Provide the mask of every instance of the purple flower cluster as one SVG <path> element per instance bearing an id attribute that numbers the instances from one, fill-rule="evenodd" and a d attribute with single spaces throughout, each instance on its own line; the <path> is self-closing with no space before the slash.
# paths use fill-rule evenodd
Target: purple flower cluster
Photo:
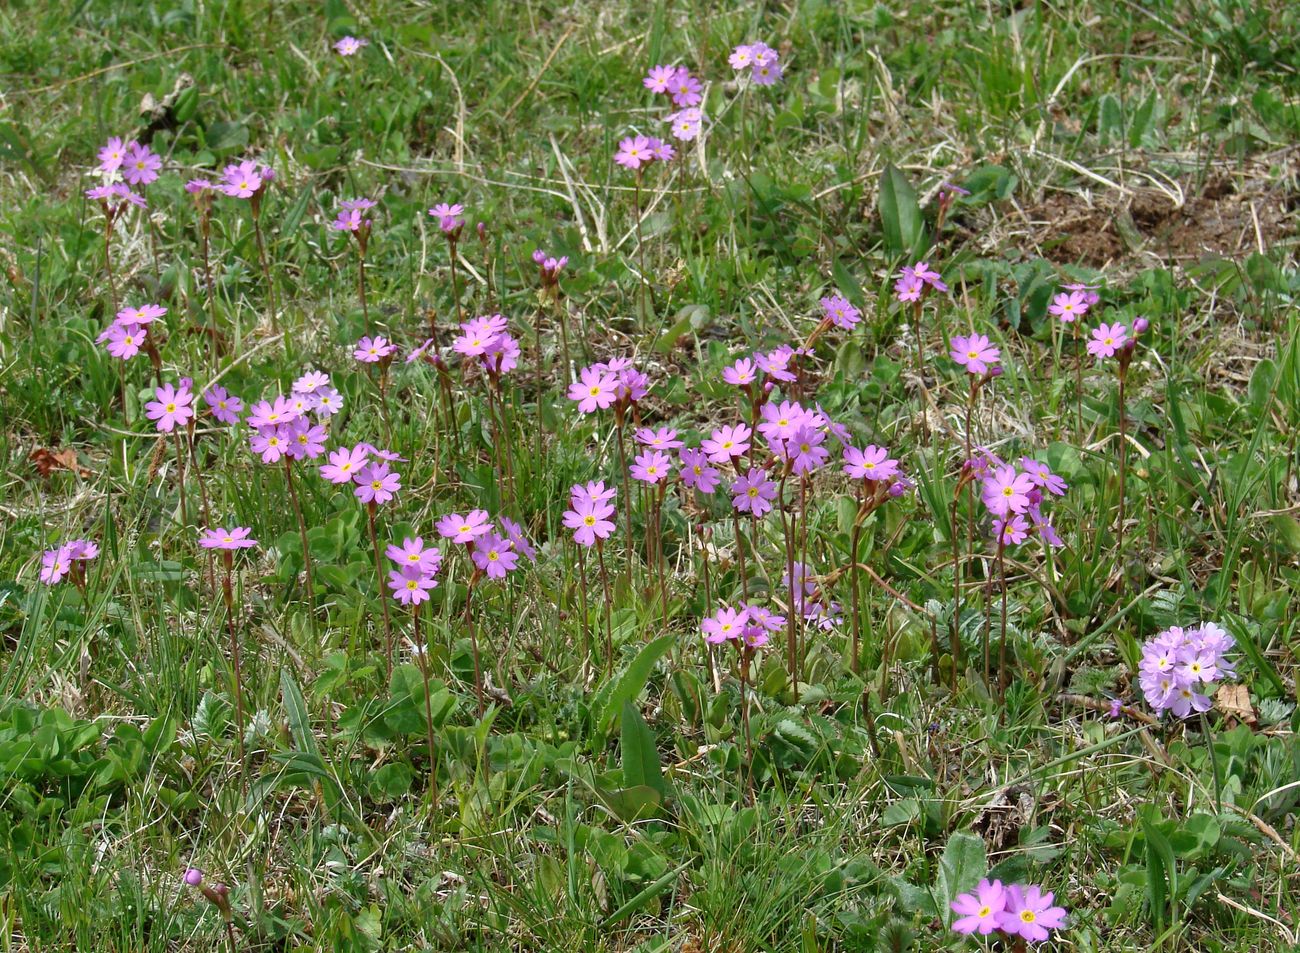
<path id="1" fill-rule="evenodd" d="M 1221 680 L 1236 675 L 1234 665 L 1226 656 L 1236 646 L 1233 637 L 1214 622 L 1205 622 L 1193 628 L 1170 627 L 1143 644 L 1139 670 L 1139 681 L 1148 704 L 1157 712 L 1171 711 L 1176 717 L 1183 718 L 1194 712 L 1205 712 L 1211 707 L 1210 687 Z"/>
<path id="2" fill-rule="evenodd" d="M 461 217 L 464 211 L 463 205 L 457 204 L 440 203 L 427 210 L 428 214 L 437 221 L 442 232 L 453 240 L 459 237 L 460 232 L 464 225 L 464 219 Z"/>
<path id="3" fill-rule="evenodd" d="M 274 170 L 268 166 L 248 160 L 226 166 L 221 179 L 214 187 L 230 198 L 258 199 L 275 179 Z"/>
<path id="4" fill-rule="evenodd" d="M 965 465 L 965 478 L 979 480 L 981 488 L 981 500 L 994 519 L 994 533 L 1001 546 L 1018 545 L 1035 532 L 1048 546 L 1062 546 L 1063 542 L 1043 512 L 1044 491 L 1051 495 L 1063 496 L 1069 486 L 1045 464 L 1031 457 L 1021 457 L 1019 470 L 1014 464 L 1007 464 L 991 452 L 981 451 Z"/>
<path id="5" fill-rule="evenodd" d="M 1053 905 L 1054 894 L 1036 885 L 1003 885 L 1001 881 L 982 879 L 974 892 L 960 894 L 949 906 L 959 917 L 952 923 L 952 929 L 965 935 L 978 934 L 985 937 L 996 931 L 1032 943 L 1041 942 L 1049 938 L 1051 932 L 1065 927 L 1066 909 Z"/>
<path id="6" fill-rule="evenodd" d="M 40 581 L 47 585 L 55 585 L 71 572 L 78 578 L 84 570 L 84 563 L 94 560 L 99 555 L 99 547 L 95 542 L 84 539 L 76 539 L 67 541 L 53 549 L 45 551 L 42 556 L 42 567 L 40 573 Z"/>
<path id="7" fill-rule="evenodd" d="M 575 484 L 570 489 L 570 509 L 563 513 L 564 526 L 574 531 L 574 542 L 588 548 L 606 539 L 615 531 L 616 525 L 612 518 L 615 514 L 615 507 L 612 502 L 616 496 L 616 489 L 606 488 L 602 480 L 584 484 Z"/>
<path id="8" fill-rule="evenodd" d="M 896 299 L 902 302 L 919 302 L 927 291 L 947 292 L 950 288 L 942 280 L 940 273 L 930 268 L 928 262 L 922 261 L 914 265 L 903 267 L 894 285 Z"/>
<path id="9" fill-rule="evenodd" d="M 481 509 L 471 511 L 467 514 L 451 513 L 441 518 L 436 525 L 439 534 L 452 542 L 465 545 L 476 570 L 491 579 L 502 579 L 517 568 L 520 553 L 533 561 L 536 553 L 523 535 L 521 527 L 512 521 L 502 519 L 505 536 L 497 533 L 487 512 Z"/>
<path id="10" fill-rule="evenodd" d="M 567 255 L 557 258 L 550 256 L 539 248 L 532 253 L 532 260 L 538 265 L 543 286 L 550 287 L 557 283 L 559 274 L 569 262 Z"/>
<path id="11" fill-rule="evenodd" d="M 392 500 L 401 487 L 401 476 L 388 465 L 403 458 L 396 454 L 379 449 L 368 443 L 362 442 L 350 448 L 340 447 L 328 455 L 328 462 L 320 467 L 320 475 L 329 482 L 337 485 L 354 484 L 354 495 L 363 503 L 384 504 Z"/>
<path id="12" fill-rule="evenodd" d="M 496 376 L 509 372 L 517 367 L 521 351 L 518 341 L 509 333 L 507 319 L 499 314 L 487 316 L 480 316 L 460 325 L 461 333 L 453 342 L 452 349 L 467 359 L 475 359 L 475 364 L 491 375 Z"/>
<path id="13" fill-rule="evenodd" d="M 119 137 L 111 137 L 98 153 L 99 162 L 98 171 L 110 174 L 120 174 L 123 179 L 131 185 L 145 186 L 155 181 L 162 166 L 162 158 L 145 145 L 133 140 L 125 142 Z"/>
<path id="14" fill-rule="evenodd" d="M 814 625 L 823 630 L 830 630 L 839 622 L 841 615 L 841 605 L 824 597 L 812 574 L 802 562 L 794 561 L 791 569 L 782 573 L 781 590 L 792 595 L 793 603 L 792 610 L 797 612 L 806 623 Z"/>
<path id="15" fill-rule="evenodd" d="M 739 650 L 760 648 L 769 642 L 771 633 L 778 632 L 786 625 L 786 618 L 765 608 L 742 603 L 738 609 L 723 604 L 710 616 L 701 621 L 701 630 L 708 644 L 734 644 Z"/>
<path id="16" fill-rule="evenodd" d="M 111 356 L 126 361 L 138 354 L 141 349 L 145 347 L 148 334 L 147 326 L 167 314 L 167 309 L 157 304 L 146 304 L 136 308 L 129 307 L 118 311 L 113 321 L 96 339 L 96 343 L 104 344 L 107 351 Z"/>
<path id="17" fill-rule="evenodd" d="M 655 161 L 670 161 L 675 155 L 675 151 L 671 145 L 657 138 L 637 135 L 621 140 L 614 158 L 614 162 L 630 170 L 636 170 Z"/>
<path id="18" fill-rule="evenodd" d="M 403 605 L 417 605 L 428 600 L 430 591 L 437 586 L 436 576 L 441 566 L 442 552 L 436 547 L 425 547 L 423 537 L 404 538 L 401 546 L 390 543 L 386 550 L 386 555 L 396 568 L 389 572 L 389 587 L 394 598 Z"/>
<path id="19" fill-rule="evenodd" d="M 702 100 L 702 83 L 685 67 L 661 65 L 651 68 L 642 84 L 652 92 L 667 95 L 679 109 L 667 115 L 665 119 L 670 125 L 672 137 L 681 141 L 689 141 L 697 138 L 702 127 L 705 117 L 699 105 Z M 643 146 L 635 140 L 645 139 L 644 147 L 651 151 L 651 160 L 671 161 L 675 154 L 673 147 L 657 139 L 642 137 L 635 137 L 620 144 L 620 154 L 626 152 L 626 144 L 631 141 L 635 149 Z M 633 169 L 639 167 L 620 160 L 616 154 L 615 161 Z"/>
<path id="20" fill-rule="evenodd" d="M 1099 286 L 1077 283 L 1064 286 L 1065 290 L 1054 296 L 1047 311 L 1064 323 L 1072 323 L 1086 315 L 1091 307 L 1099 303 L 1100 297 L 1097 293 Z"/>
<path id="21" fill-rule="evenodd" d="M 729 57 L 730 66 L 739 71 L 748 69 L 754 85 L 771 86 L 781 80 L 783 73 L 778 52 L 760 41 L 736 46 Z"/>
<path id="22" fill-rule="evenodd" d="M 629 358 L 616 358 L 606 362 L 597 362 L 579 371 L 579 380 L 570 385 L 567 394 L 570 400 L 577 402 L 579 412 L 587 414 L 614 406 L 618 413 L 644 398 L 648 392 L 649 381 L 647 375 L 637 369 Z"/>
<path id="23" fill-rule="evenodd" d="M 363 213 L 377 205 L 374 201 L 366 198 L 344 200 L 340 202 L 340 209 L 335 220 L 329 224 L 333 230 L 353 233 L 359 235 L 364 232 L 368 234 L 372 224 L 371 220 L 362 218 Z"/>

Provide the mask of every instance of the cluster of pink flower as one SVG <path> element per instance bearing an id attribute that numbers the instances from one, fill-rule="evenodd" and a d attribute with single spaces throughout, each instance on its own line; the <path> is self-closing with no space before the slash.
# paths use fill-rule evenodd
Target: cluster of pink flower
<path id="1" fill-rule="evenodd" d="M 333 230 L 357 234 L 368 233 L 372 224 L 371 220 L 362 218 L 363 213 L 377 205 L 374 201 L 366 198 L 344 200 L 340 202 L 340 209 L 335 220 L 329 224 Z"/>
<path id="2" fill-rule="evenodd" d="M 749 44 L 737 45 L 729 57 L 729 64 L 738 71 L 748 69 L 754 84 L 762 86 L 775 85 L 783 77 L 783 69 L 779 61 L 779 53 L 761 41 L 756 41 Z"/>
<path id="3" fill-rule="evenodd" d="M 113 321 L 96 339 L 96 343 L 104 344 L 108 353 L 113 357 L 126 361 L 135 356 L 145 345 L 148 335 L 147 326 L 167 314 L 167 309 L 157 304 L 146 304 L 138 307 L 129 307 L 118 311 Z"/>
<path id="4" fill-rule="evenodd" d="M 711 644 L 733 643 L 738 649 L 756 649 L 769 643 L 771 633 L 778 632 L 787 625 L 787 618 L 763 607 L 750 604 L 742 604 L 737 609 L 723 603 L 713 614 L 702 621 L 701 628 L 705 641 Z"/>
<path id="5" fill-rule="evenodd" d="M 675 151 L 671 145 L 657 138 L 636 135 L 620 140 L 619 148 L 614 157 L 615 163 L 632 170 L 637 170 L 654 161 L 668 161 L 675 157 Z"/>
<path id="6" fill-rule="evenodd" d="M 40 581 L 48 585 L 55 585 L 71 573 L 77 578 L 84 570 L 84 563 L 94 560 L 99 555 L 99 547 L 95 542 L 84 539 L 73 539 L 43 553 Z"/>
<path id="7" fill-rule="evenodd" d="M 386 550 L 386 555 L 396 568 L 389 573 L 389 587 L 395 599 L 403 605 L 418 605 L 428 600 L 430 591 L 437 586 L 437 574 L 441 566 L 442 556 L 441 550 L 436 547 L 425 547 L 423 537 L 404 538 L 401 547 L 391 543 Z"/>
<path id="8" fill-rule="evenodd" d="M 1021 457 L 1019 470 L 1015 465 L 1006 463 L 990 451 L 982 451 L 966 463 L 964 478 L 978 480 L 981 488 L 981 500 L 994 519 L 994 533 L 1001 546 L 1021 544 L 1031 533 L 1036 533 L 1047 545 L 1055 547 L 1064 544 L 1042 511 L 1043 491 L 1055 496 L 1063 496 L 1069 485 L 1045 464 L 1030 457 Z"/>
<path id="9" fill-rule="evenodd" d="M 259 199 L 275 179 L 276 175 L 273 168 L 251 160 L 245 160 L 238 163 L 229 164 L 224 169 L 221 177 L 216 183 L 206 178 L 195 178 L 186 182 L 185 190 L 194 196 L 215 191 L 232 198 Z"/>
<path id="10" fill-rule="evenodd" d="M 837 295 L 820 298 L 820 304 L 823 310 L 824 319 L 843 330 L 851 330 L 861 321 L 861 312 L 844 297 Z"/>
<path id="11" fill-rule="evenodd" d="M 401 488 L 401 475 L 390 468 L 390 463 L 404 460 L 398 454 L 378 448 L 367 442 L 362 442 L 350 447 L 339 447 L 327 456 L 328 462 L 320 467 L 320 475 L 327 481 L 336 485 L 354 484 L 354 496 L 362 502 L 368 504 L 385 504 L 391 501 Z"/>
<path id="12" fill-rule="evenodd" d="M 1139 681 L 1148 704 L 1157 712 L 1169 711 L 1181 718 L 1210 709 L 1209 687 L 1226 677 L 1236 675 L 1234 665 L 1226 656 L 1235 646 L 1234 638 L 1214 622 L 1207 622 L 1193 628 L 1170 627 L 1143 644 L 1139 670 Z"/>
<path id="13" fill-rule="evenodd" d="M 1097 293 L 1099 286 L 1080 283 L 1073 283 L 1064 286 L 1064 291 L 1054 296 L 1047 311 L 1064 323 L 1072 323 L 1087 314 L 1090 308 L 1099 303 L 1100 297 Z"/>
<path id="14" fill-rule="evenodd" d="M 466 358 L 475 360 L 473 364 L 494 377 L 512 371 L 517 367 L 521 351 L 519 343 L 509 332 L 507 319 L 498 313 L 490 316 L 480 316 L 460 325 L 461 334 L 453 340 L 452 349 Z"/>
<path id="15" fill-rule="evenodd" d="M 436 527 L 440 535 L 451 542 L 465 545 L 476 570 L 491 579 L 502 579 L 517 568 L 520 553 L 531 561 L 535 561 L 535 551 L 525 537 L 519 525 L 503 517 L 501 521 L 504 536 L 497 532 L 485 510 L 476 509 L 463 516 L 458 513 L 451 513 L 438 520 Z"/>
<path id="16" fill-rule="evenodd" d="M 111 137 L 98 153 L 99 162 L 98 171 L 109 174 L 117 173 L 129 184 L 135 186 L 145 186 L 156 180 L 162 165 L 162 159 L 147 146 L 134 140 L 124 143 L 121 137 Z"/>
<path id="17" fill-rule="evenodd" d="M 841 619 L 841 608 L 839 604 L 825 597 L 813 576 L 802 562 L 794 561 L 790 569 L 783 572 L 781 583 L 782 591 L 791 595 L 793 608 L 806 623 L 813 625 L 824 631 L 830 631 Z"/>
<path id="18" fill-rule="evenodd" d="M 932 291 L 945 293 L 950 289 L 943 280 L 939 272 L 933 270 L 925 260 L 913 265 L 903 267 L 894 285 L 895 295 L 900 302 L 919 302 L 927 292 Z"/>
<path id="19" fill-rule="evenodd" d="M 464 210 L 463 205 L 459 204 L 440 203 L 428 209 L 429 216 L 435 219 L 443 233 L 452 238 L 458 238 L 465 223 L 462 217 Z"/>
<path id="20" fill-rule="evenodd" d="M 570 496 L 571 508 L 563 513 L 564 525 L 573 531 L 575 543 L 588 548 L 610 537 L 617 527 L 612 519 L 615 514 L 614 500 L 616 496 L 616 490 L 605 486 L 604 481 L 595 481 L 584 484 L 576 484 L 571 487 Z"/>
<path id="21" fill-rule="evenodd" d="M 1000 880 L 981 879 L 974 893 L 961 893 L 951 904 L 951 909 L 960 916 L 952 923 L 952 929 L 965 935 L 978 934 L 988 936 L 996 931 L 1032 943 L 1039 943 L 1049 938 L 1051 931 L 1065 928 L 1066 909 L 1053 905 L 1054 894 L 1036 885 L 1003 885 Z"/>
<path id="22" fill-rule="evenodd" d="M 554 285 L 558 280 L 559 273 L 565 268 L 569 260 L 567 256 L 562 256 L 558 258 L 549 255 L 541 249 L 536 249 L 532 255 L 532 259 L 539 267 L 542 284 L 548 287 Z"/>
<path id="23" fill-rule="evenodd" d="M 625 358 L 617 358 L 607 362 L 597 362 L 579 371 L 579 381 L 570 384 L 567 394 L 570 400 L 577 402 L 579 411 L 585 414 L 613 407 L 619 415 L 631 404 L 641 400 L 648 392 L 648 377 L 638 370 L 630 360 Z"/>
<path id="24" fill-rule="evenodd" d="M 682 142 L 696 139 L 702 127 L 705 117 L 699 105 L 702 100 L 702 86 L 699 80 L 691 75 L 688 68 L 662 65 L 652 67 L 642 83 L 653 92 L 668 95 L 680 109 L 669 114 L 664 118 L 670 125 L 671 135 Z M 674 157 L 673 148 L 657 139 L 646 140 L 654 157 L 665 161 Z"/>

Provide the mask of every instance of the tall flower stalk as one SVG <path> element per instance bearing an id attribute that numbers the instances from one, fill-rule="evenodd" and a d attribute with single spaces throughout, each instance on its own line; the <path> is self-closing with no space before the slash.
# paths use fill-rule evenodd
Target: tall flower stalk
<path id="1" fill-rule="evenodd" d="M 240 642 L 236 624 L 236 610 L 233 592 L 233 557 L 236 550 L 252 548 L 258 546 L 258 541 L 251 538 L 251 529 L 246 527 L 216 528 L 201 531 L 198 544 L 206 550 L 216 550 L 220 552 L 224 571 L 222 590 L 227 619 L 234 683 L 233 690 L 236 712 L 236 725 L 240 763 L 245 765 L 245 716 L 243 695 Z"/>

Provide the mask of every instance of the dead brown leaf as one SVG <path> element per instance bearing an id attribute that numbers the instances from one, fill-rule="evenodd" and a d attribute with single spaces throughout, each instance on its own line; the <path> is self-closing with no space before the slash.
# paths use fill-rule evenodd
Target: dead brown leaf
<path id="1" fill-rule="evenodd" d="M 1222 684 L 1214 695 L 1214 706 L 1225 716 L 1232 717 L 1245 724 L 1254 725 L 1257 720 L 1249 695 L 1249 691 L 1246 685 L 1240 684 Z"/>
<path id="2" fill-rule="evenodd" d="M 38 447 L 29 454 L 29 459 L 34 465 L 42 477 L 49 477 L 54 470 L 61 470 L 71 472 L 82 478 L 86 478 L 92 476 L 92 471 L 80 464 L 77 458 L 75 450 L 68 448 L 53 450 L 43 447 Z"/>

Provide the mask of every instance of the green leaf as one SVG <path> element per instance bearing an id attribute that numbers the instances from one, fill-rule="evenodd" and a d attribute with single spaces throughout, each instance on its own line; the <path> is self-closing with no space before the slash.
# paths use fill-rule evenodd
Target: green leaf
<path id="1" fill-rule="evenodd" d="M 663 776 L 654 735 L 637 707 L 629 701 L 623 704 L 620 743 L 621 764 L 625 784 L 632 786 L 642 785 L 651 787 L 662 795 L 667 796 L 667 785 Z"/>
<path id="2" fill-rule="evenodd" d="M 1159 813 L 1153 806 L 1146 806 L 1138 811 L 1138 817 L 1146 842 L 1148 876 L 1147 880 L 1148 898 L 1154 928 L 1157 935 L 1163 933 L 1167 922 L 1171 922 L 1174 915 L 1173 907 L 1177 894 L 1176 860 L 1171 845 L 1159 828 Z"/>
<path id="3" fill-rule="evenodd" d="M 302 692 L 294 679 L 287 669 L 282 669 L 280 681 L 282 698 L 287 722 L 297 750 L 314 755 L 319 753 L 311 727 L 310 716 Z"/>
<path id="4" fill-rule="evenodd" d="M 958 832 L 951 836 L 940 858 L 937 888 L 937 903 L 947 923 L 951 923 L 953 916 L 950 905 L 960 893 L 972 891 L 988 870 L 985 845 L 981 837 L 970 833 Z"/>
<path id="5" fill-rule="evenodd" d="M 602 687 L 593 701 L 592 708 L 595 718 L 595 732 L 594 745 L 602 748 L 615 719 L 621 711 L 623 704 L 636 698 L 645 686 L 654 665 L 669 649 L 676 639 L 674 633 L 660 637 L 645 645 L 622 673 Z"/>
<path id="6" fill-rule="evenodd" d="M 882 176 L 878 200 L 878 208 L 881 218 L 886 249 L 895 257 L 916 256 L 923 250 L 925 237 L 923 219 L 915 191 L 905 176 L 893 164 L 887 165 Z"/>
<path id="7" fill-rule="evenodd" d="M 206 146 L 215 153 L 230 155 L 246 147 L 249 141 L 249 129 L 244 125 L 237 122 L 227 122 L 223 121 L 211 124 L 205 131 Z"/>

